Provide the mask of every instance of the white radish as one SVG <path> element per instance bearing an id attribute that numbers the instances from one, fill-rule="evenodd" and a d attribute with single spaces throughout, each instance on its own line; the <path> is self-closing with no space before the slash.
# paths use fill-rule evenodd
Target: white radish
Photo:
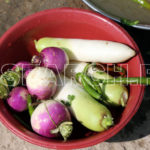
<path id="1" fill-rule="evenodd" d="M 64 49 L 67 53 L 69 57 L 70 60 L 82 61 L 87 62 L 92 62 L 111 63 L 118 63 L 126 61 L 134 56 L 135 56 L 136 52 L 133 49 L 126 45 L 121 43 L 109 41 L 99 40 L 95 40 L 75 39 L 70 39 L 60 38 L 56 38 L 44 37 L 46 38 L 42 38 L 37 41 L 35 41 L 36 48 L 40 53 L 44 48 L 51 47 L 58 47 Z"/>
<path id="2" fill-rule="evenodd" d="M 54 97 L 55 100 L 66 103 L 70 103 L 70 110 L 71 112 L 78 121 L 81 122 L 82 125 L 91 130 L 94 131 L 100 132 L 106 130 L 111 126 L 113 125 L 113 119 L 110 111 L 103 105 L 91 97 L 78 83 L 74 82 L 66 77 L 61 76 L 60 80 L 58 79 L 59 83 L 61 81 L 63 81 L 63 85 L 59 87 L 55 96 Z M 69 100 L 69 96 L 73 98 Z"/>

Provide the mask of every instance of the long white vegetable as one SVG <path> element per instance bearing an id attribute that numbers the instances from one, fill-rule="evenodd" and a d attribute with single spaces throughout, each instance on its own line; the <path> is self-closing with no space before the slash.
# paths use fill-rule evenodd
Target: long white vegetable
<path id="1" fill-rule="evenodd" d="M 81 85 L 72 81 L 72 80 L 65 77 L 61 76 L 61 80 L 63 81 L 63 85 L 60 86 L 60 83 L 56 94 L 54 97 L 54 99 L 58 101 L 62 101 L 69 102 L 70 104 L 70 109 L 75 118 L 83 125 L 89 129 L 93 131 L 101 132 L 107 129 L 111 126 L 113 125 L 113 119 L 110 112 L 106 107 L 95 100 L 80 86 Z M 72 97 L 71 102 L 68 96 Z M 59 79 L 58 81 L 60 81 Z"/>
<path id="2" fill-rule="evenodd" d="M 128 46 L 124 44 L 116 42 L 100 40 L 91 40 L 77 39 L 73 39 L 55 38 L 50 38 L 46 37 L 48 38 L 42 38 L 37 41 L 35 41 L 36 47 L 36 48 L 40 53 L 44 48 L 49 47 L 57 47 L 62 48 L 66 51 L 68 55 L 70 60 L 82 61 L 87 62 L 92 62 L 111 63 L 116 63 L 123 62 L 135 56 L 136 52 Z"/>

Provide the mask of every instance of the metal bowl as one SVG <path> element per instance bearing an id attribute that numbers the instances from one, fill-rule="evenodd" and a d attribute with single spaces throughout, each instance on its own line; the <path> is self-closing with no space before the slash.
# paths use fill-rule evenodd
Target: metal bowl
<path id="1" fill-rule="evenodd" d="M 98 6 L 91 1 L 93 0 L 81 0 L 92 9 L 97 12 L 104 15 L 105 16 L 118 22 L 121 23 L 120 18 L 114 15 L 110 14 L 107 12 L 107 13 Z M 136 25 L 131 26 L 133 27 L 146 30 L 150 30 L 150 24 L 140 24 L 140 23 Z"/>

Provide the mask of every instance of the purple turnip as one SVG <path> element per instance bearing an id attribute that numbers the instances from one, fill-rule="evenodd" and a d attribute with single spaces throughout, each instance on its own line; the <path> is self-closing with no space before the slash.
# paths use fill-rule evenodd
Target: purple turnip
<path id="1" fill-rule="evenodd" d="M 16 111 L 21 112 L 27 109 L 27 97 L 29 94 L 29 93 L 26 88 L 22 87 L 16 87 L 14 88 L 13 88 L 9 95 L 10 96 L 7 100 L 8 105 L 13 109 Z"/>
<path id="2" fill-rule="evenodd" d="M 54 95 L 56 91 L 57 85 L 57 80 L 55 75 L 53 71 L 47 68 L 43 67 L 37 67 L 35 68 L 29 72 L 29 73 L 26 79 L 26 83 L 28 90 L 30 94 L 37 97 L 37 98 L 42 100 L 43 99 L 48 99 Z"/>
<path id="3" fill-rule="evenodd" d="M 53 47 L 47 47 L 49 48 L 45 48 L 40 54 L 40 56 L 33 56 L 32 61 L 32 63 L 37 63 L 39 64 L 40 62 L 40 65 L 48 68 L 51 69 L 55 72 L 63 72 L 66 68 L 69 63 L 69 59 L 66 53 L 66 52 L 59 48 Z"/>
<path id="4" fill-rule="evenodd" d="M 36 107 L 36 108 L 32 114 L 31 119 L 31 125 L 34 131 L 39 134 L 43 136 L 51 138 L 59 136 L 60 133 L 64 139 L 65 141 L 71 134 L 73 129 L 72 125 L 71 118 L 70 114 L 67 108 L 61 103 L 54 100 L 47 100 L 49 101 L 44 101 Z"/>

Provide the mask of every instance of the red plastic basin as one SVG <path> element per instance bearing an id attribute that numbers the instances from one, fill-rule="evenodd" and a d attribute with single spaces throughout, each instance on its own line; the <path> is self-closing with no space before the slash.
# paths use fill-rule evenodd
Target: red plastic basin
<path id="1" fill-rule="evenodd" d="M 54 37 L 75 38 L 108 40 L 113 41 L 124 43 L 128 45 L 137 51 L 138 51 L 138 55 L 124 64 L 128 64 L 128 75 L 133 77 L 138 76 L 145 76 L 145 68 L 140 64 L 143 64 L 143 61 L 137 45 L 126 31 L 116 23 L 109 19 L 99 14 L 90 11 L 70 8 L 56 8 L 58 9 L 45 10 L 27 17 L 16 24 L 5 33 L 0 39 L 0 66 L 9 63 L 15 63 L 21 60 L 30 60 L 32 55 L 36 53 L 34 45 L 33 40 L 36 39 L 47 36 Z M 12 116 L 11 112 L 7 109 L 3 101 L 0 101 L 0 119 L 3 124 L 14 133 L 21 138 L 29 142 L 43 147 L 59 149 L 70 149 L 81 148 L 91 146 L 97 144 L 106 140 L 113 136 L 121 130 L 131 119 L 138 109 L 141 103 L 143 97 L 144 91 L 144 86 L 136 85 L 130 87 L 130 94 L 127 106 L 122 113 L 118 122 L 115 126 L 104 132 L 95 134 L 90 136 L 76 139 L 71 139 L 66 142 L 54 139 L 50 139 L 42 137 L 28 130 Z"/>

